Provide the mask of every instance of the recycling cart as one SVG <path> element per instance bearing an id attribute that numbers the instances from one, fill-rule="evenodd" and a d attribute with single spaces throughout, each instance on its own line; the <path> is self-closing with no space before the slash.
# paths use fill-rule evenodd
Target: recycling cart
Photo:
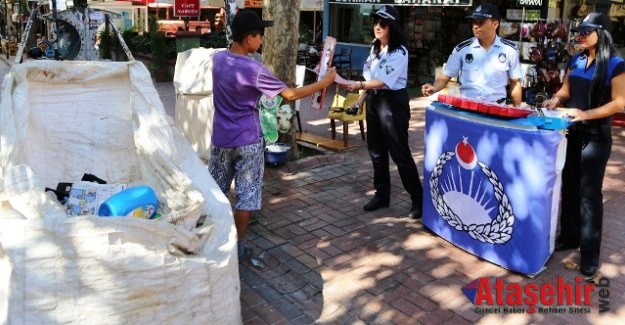
<path id="1" fill-rule="evenodd" d="M 241 318 L 236 233 L 229 201 L 220 190 L 195 152 L 166 114 L 147 69 L 141 62 L 94 62 L 37 60 L 14 65 L 4 79 L 0 107 L 0 323 L 21 324 L 86 324 L 240 324 Z M 79 180 L 85 172 L 113 183 L 150 186 L 157 194 L 159 219 L 144 219 L 129 217 L 70 216 L 65 207 L 43 188 L 55 188 L 59 183 Z"/>
<path id="2" fill-rule="evenodd" d="M 561 177 L 566 148 L 566 142 L 563 130 L 569 124 L 565 119 L 539 116 L 492 104 L 457 102 L 456 106 L 435 101 L 426 111 L 423 224 L 444 239 L 475 255 L 508 269 L 525 274 L 535 274 L 542 269 L 553 251 L 558 217 Z"/>

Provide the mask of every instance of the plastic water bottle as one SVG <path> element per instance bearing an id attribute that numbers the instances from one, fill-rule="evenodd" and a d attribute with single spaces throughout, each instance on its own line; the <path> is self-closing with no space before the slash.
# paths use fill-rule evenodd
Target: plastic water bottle
<path id="1" fill-rule="evenodd" d="M 156 214 L 158 204 L 158 200 L 154 191 L 151 187 L 145 186 L 137 186 L 128 188 L 112 196 L 102 203 L 99 208 L 98 213 L 99 216 L 127 216 L 148 219 L 152 219 Z"/>

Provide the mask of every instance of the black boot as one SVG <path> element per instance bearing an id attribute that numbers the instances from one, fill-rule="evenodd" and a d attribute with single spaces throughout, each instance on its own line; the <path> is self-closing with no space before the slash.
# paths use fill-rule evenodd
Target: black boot
<path id="1" fill-rule="evenodd" d="M 366 211 L 372 211 L 389 206 L 389 201 L 391 200 L 385 200 L 381 199 L 377 196 L 374 196 L 368 203 L 364 205 L 363 209 Z"/>
<path id="2" fill-rule="evenodd" d="M 409 218 L 414 220 L 421 219 L 422 217 L 422 206 L 421 202 L 415 203 L 414 201 L 411 208 L 411 209 L 408 215 Z"/>
<path id="3" fill-rule="evenodd" d="M 414 220 L 421 219 L 422 215 L 422 208 L 423 202 L 422 191 L 417 192 L 419 193 L 415 193 L 411 195 L 411 199 L 412 203 L 411 209 L 407 217 Z"/>

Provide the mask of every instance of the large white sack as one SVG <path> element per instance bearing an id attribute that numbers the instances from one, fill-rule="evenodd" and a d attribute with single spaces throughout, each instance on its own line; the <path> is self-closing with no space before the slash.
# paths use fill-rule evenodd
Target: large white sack
<path id="1" fill-rule="evenodd" d="M 174 86 L 176 93 L 175 122 L 200 158 L 208 161 L 210 154 L 210 150 L 214 109 L 213 104 L 212 87 L 213 83 L 212 76 L 212 58 L 215 53 L 224 49 L 193 48 L 178 54 L 174 76 Z"/>
<path id="2" fill-rule="evenodd" d="M 240 287 L 236 254 L 236 232 L 229 202 L 180 132 L 167 117 L 146 68 L 139 62 L 30 61 L 13 67 L 4 79 L 0 109 L 0 287 L 0 322 L 16 324 L 47 323 L 161 323 L 240 324 Z M 91 173 L 114 183 L 145 184 L 154 187 L 161 202 L 162 220 L 145 220 L 130 218 L 68 217 L 63 207 L 50 196 L 43 194 L 43 187 L 55 187 L 57 183 L 78 180 L 85 173 Z M 201 214 L 207 216 L 203 227 L 194 227 Z"/>

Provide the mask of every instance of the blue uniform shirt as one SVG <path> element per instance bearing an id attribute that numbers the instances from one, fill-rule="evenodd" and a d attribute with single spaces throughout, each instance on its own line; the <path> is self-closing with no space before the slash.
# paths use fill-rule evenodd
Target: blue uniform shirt
<path id="1" fill-rule="evenodd" d="M 511 41 L 496 36 L 494 43 L 487 51 L 481 46 L 478 39 L 474 37 L 460 43 L 452 52 L 443 70 L 445 76 L 458 78 L 461 85 L 460 92 L 463 97 L 489 102 L 494 102 L 507 97 L 506 87 L 511 79 L 521 79 L 521 72 L 517 45 Z"/>
<path id="2" fill-rule="evenodd" d="M 569 65 L 569 75 L 570 97 L 567 104 L 567 107 L 577 108 L 585 111 L 596 107 L 589 107 L 589 93 L 596 66 L 596 59 L 586 68 L 588 60 L 586 55 L 577 54 L 571 58 Z M 610 102 L 612 97 L 611 80 L 615 77 L 625 72 L 625 63 L 623 59 L 617 56 L 612 56 L 608 62 L 607 74 L 600 101 L 600 105 Z M 610 117 L 600 119 L 585 121 L 584 124 L 609 124 Z"/>
<path id="3" fill-rule="evenodd" d="M 385 85 L 384 89 L 398 90 L 407 87 L 408 53 L 405 47 L 402 46 L 389 54 L 385 49 L 380 52 L 380 57 L 376 58 L 373 52 L 373 46 L 371 49 L 370 54 L 364 65 L 363 74 L 364 78 L 367 80 L 377 79 L 383 81 Z"/>

